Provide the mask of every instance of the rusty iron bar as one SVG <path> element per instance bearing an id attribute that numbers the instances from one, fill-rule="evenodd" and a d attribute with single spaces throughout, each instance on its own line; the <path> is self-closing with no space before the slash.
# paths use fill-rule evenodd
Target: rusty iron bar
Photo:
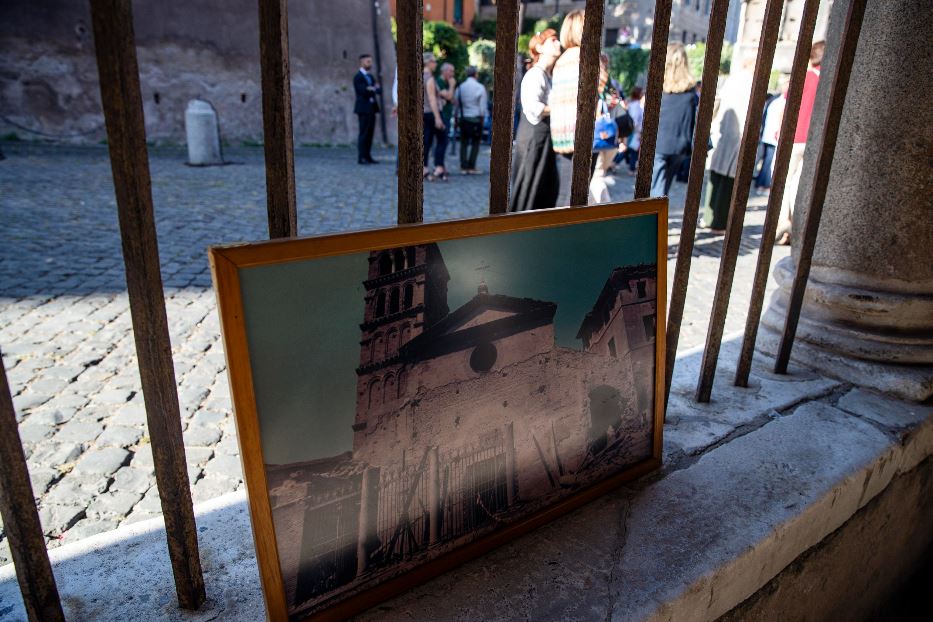
<path id="1" fill-rule="evenodd" d="M 519 0 L 498 0 L 496 11 L 496 50 L 494 80 L 495 103 L 492 112 L 490 179 L 489 202 L 489 214 L 502 214 L 508 210 L 509 198 L 509 182 L 511 165 L 515 92 L 515 73 L 517 58 L 517 40 L 519 29 Z"/>
<path id="2" fill-rule="evenodd" d="M 64 616 L 56 583 L 48 555 L 25 457 L 18 430 L 14 407 L 6 373 L 0 356 L 0 515 L 8 541 L 27 617 L 30 622 L 64 622 Z"/>
<path id="3" fill-rule="evenodd" d="M 186 609 L 197 609 L 205 602 L 205 592 L 183 442 L 178 398 L 160 269 L 142 103 L 130 0 L 91 0 L 91 12 L 102 102 L 106 126 L 121 237 L 132 323 L 158 489 L 164 518 L 167 541 L 179 605 Z"/>
<path id="4" fill-rule="evenodd" d="M 398 163 L 398 205 L 397 210 L 398 224 L 420 223 L 423 219 L 423 119 L 422 0 L 407 0 L 397 4 L 398 127 L 399 154 Z"/>
<path id="5" fill-rule="evenodd" d="M 661 100 L 663 88 L 668 38 L 672 7 L 672 0 L 656 0 L 655 6 L 654 20 L 645 98 L 642 138 L 640 146 L 634 195 L 634 199 L 647 198 L 650 194 L 657 135 L 659 125 Z"/>
<path id="6" fill-rule="evenodd" d="M 798 256 L 797 265 L 788 302 L 787 315 L 774 369 L 775 373 L 786 374 L 810 270 L 833 161 L 840 123 L 866 5 L 866 0 L 851 0 L 848 10 L 841 43 L 828 97 L 828 110 L 821 133 L 820 146 L 816 161 L 811 195 L 808 202 Z"/>
<path id="7" fill-rule="evenodd" d="M 736 386 L 747 387 L 768 278 L 785 186 L 802 97 L 803 89 L 819 6 L 819 0 L 807 0 L 804 6 L 795 54 L 790 74 L 791 78 L 775 158 L 772 188 L 769 196 L 747 317 L 742 347 L 737 364 L 734 382 Z"/>
<path id="8" fill-rule="evenodd" d="M 751 97 L 748 107 L 737 163 L 737 172 L 733 190 L 712 310 L 695 399 L 699 402 L 709 402 L 715 375 L 742 234 L 751 181 L 756 160 L 763 109 L 782 16 L 783 0 L 768 0 L 765 11 L 753 78 Z"/>
<path id="9" fill-rule="evenodd" d="M 287 0 L 258 0 L 259 20 L 261 81 L 268 224 L 270 238 L 297 237 L 297 217 L 289 60 Z"/>
<path id="10" fill-rule="evenodd" d="M 597 101 L 604 4 L 603 0 L 587 0 L 580 53 L 576 117 L 570 200 L 571 206 L 585 206 L 588 202 L 590 173 Z"/>
<path id="11" fill-rule="evenodd" d="M 702 79 L 704 87 L 701 92 L 684 206 L 678 250 L 671 295 L 666 337 L 665 398 L 665 412 L 669 398 L 689 280 L 702 187 L 704 179 L 707 150 L 711 127 L 725 26 L 730 0 L 714 0 L 709 18 L 709 27 Z"/>

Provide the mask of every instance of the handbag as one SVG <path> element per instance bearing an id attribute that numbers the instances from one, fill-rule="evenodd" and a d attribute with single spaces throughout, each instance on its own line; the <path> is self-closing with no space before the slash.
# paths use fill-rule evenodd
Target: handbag
<path id="1" fill-rule="evenodd" d="M 592 150 L 597 151 L 617 148 L 616 147 L 617 126 L 612 117 L 604 100 L 599 98 L 599 113 L 595 121 L 593 145 Z"/>

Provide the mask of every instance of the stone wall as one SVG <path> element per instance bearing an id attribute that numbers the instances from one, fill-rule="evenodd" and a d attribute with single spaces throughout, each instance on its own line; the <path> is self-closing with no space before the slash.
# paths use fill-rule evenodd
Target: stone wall
<path id="1" fill-rule="evenodd" d="M 231 142 L 262 141 L 262 127 L 257 4 L 254 0 L 142 1 L 133 4 L 142 93 L 149 141 L 184 143 L 184 111 L 188 100 L 199 97 L 211 101 L 219 115 L 222 139 Z M 62 0 L 8 0 L 0 6 L 0 92 L 0 132 L 25 139 L 44 138 L 75 142 L 97 142 L 105 138 L 88 2 Z M 372 3 L 359 0 L 332 3 L 321 0 L 290 3 L 289 26 L 293 116 L 295 143 L 350 143 L 357 134 L 352 81 L 360 53 L 374 53 Z M 395 67 L 395 54 L 390 32 L 388 11 L 382 10 L 377 19 L 386 107 L 392 106 L 390 93 Z M 387 117 L 390 142 L 394 142 L 394 122 Z"/>

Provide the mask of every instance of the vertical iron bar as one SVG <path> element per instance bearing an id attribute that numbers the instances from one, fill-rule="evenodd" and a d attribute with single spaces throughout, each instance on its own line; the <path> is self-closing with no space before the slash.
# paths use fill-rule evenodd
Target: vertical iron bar
<path id="1" fill-rule="evenodd" d="M 585 206 L 588 202 L 591 163 L 597 100 L 597 92 L 600 69 L 600 58 L 604 5 L 603 0 L 587 0 L 580 53 L 575 132 L 570 201 L 571 206 Z"/>
<path id="2" fill-rule="evenodd" d="M 150 176 L 130 0 L 91 0 L 91 10 L 100 86 L 115 190 L 132 323 L 156 476 L 178 600 L 183 609 L 196 609 L 206 600 L 183 442 L 178 399 L 165 306 L 152 201 Z"/>
<path id="3" fill-rule="evenodd" d="M 758 329 L 774 246 L 774 238 L 778 224 L 797 123 L 810 52 L 819 8 L 820 0 L 807 0 L 803 10 L 797 45 L 791 71 L 791 78 L 775 158 L 772 188 L 769 196 L 759 253 L 746 322 L 744 337 L 735 375 L 735 386 L 747 387 Z"/>
<path id="4" fill-rule="evenodd" d="M 513 131 L 513 122 L 515 95 L 515 75 L 517 52 L 517 40 L 519 24 L 519 0 L 499 0 L 496 9 L 496 47 L 494 79 L 494 102 L 492 113 L 489 207 L 489 214 L 500 214 L 507 212 L 509 201 L 509 187 Z"/>
<path id="5" fill-rule="evenodd" d="M 782 15 L 783 0 L 768 0 L 765 11 L 752 85 L 752 89 L 739 151 L 735 178 L 718 277 L 696 396 L 697 402 L 708 402 L 710 398 L 733 281 L 742 234 L 746 209 L 757 152 L 762 113 Z"/>
<path id="6" fill-rule="evenodd" d="M 677 259 L 673 279 L 666 338 L 665 397 L 665 413 L 670 392 L 686 298 L 697 224 L 700 198 L 704 178 L 707 149 L 711 127 L 725 26 L 730 0 L 714 0 L 709 18 L 709 27 L 702 79 L 703 86 L 698 107 L 696 127 L 683 213 Z"/>
<path id="7" fill-rule="evenodd" d="M 4 367 L 0 356 L 0 515 L 9 544 L 28 620 L 32 622 L 64 622 L 64 616 L 55 580 L 49 559 L 18 429 L 10 390 Z"/>
<path id="8" fill-rule="evenodd" d="M 266 178 L 267 208 L 270 238 L 293 237 L 297 235 L 297 219 L 289 60 L 287 0 L 259 0 L 259 18 L 262 107 L 264 127 L 264 146 Z"/>
<path id="9" fill-rule="evenodd" d="M 648 197 L 650 192 L 663 86 L 669 30 L 672 6 L 672 0 L 656 0 L 650 55 L 649 68 L 645 93 L 645 104 L 642 137 L 639 153 L 634 198 L 638 199 Z"/>
<path id="10" fill-rule="evenodd" d="M 797 267 L 790 294 L 786 320 L 775 364 L 775 373 L 786 374 L 808 279 L 834 155 L 840 122 L 865 10 L 867 0 L 851 0 L 848 10 L 837 61 L 828 98 L 828 112 L 822 129 L 819 152 L 817 156 L 811 194 L 805 219 L 798 257 Z"/>
<path id="11" fill-rule="evenodd" d="M 398 115 L 399 154 L 398 171 L 398 224 L 420 223 L 423 219 L 423 179 L 422 174 L 423 148 L 422 19 L 422 0 L 407 0 L 396 4 L 397 17 Z"/>
<path id="12" fill-rule="evenodd" d="M 372 0 L 372 11 L 371 9 L 374 51 L 374 58 L 377 82 L 383 87 L 378 94 L 380 128 L 383 145 L 388 144 L 388 139 L 384 99 L 385 85 L 383 81 L 383 77 L 381 55 L 381 48 L 379 38 L 379 21 L 378 19 L 380 12 L 379 0 Z"/>

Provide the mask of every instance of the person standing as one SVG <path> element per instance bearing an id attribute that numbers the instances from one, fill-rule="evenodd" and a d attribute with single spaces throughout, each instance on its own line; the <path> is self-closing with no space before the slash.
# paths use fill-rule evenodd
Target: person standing
<path id="1" fill-rule="evenodd" d="M 358 164 L 374 164 L 379 163 L 371 156 L 371 151 L 376 121 L 376 116 L 380 109 L 378 97 L 381 93 L 381 89 L 371 72 L 373 65 L 372 55 L 362 54 L 359 59 L 360 63 L 360 70 L 355 74 L 353 82 L 356 97 L 354 112 L 358 117 L 359 125 L 358 142 Z"/>
<path id="2" fill-rule="evenodd" d="M 668 45 L 659 120 L 650 196 L 655 197 L 667 195 L 676 175 L 683 164 L 691 156 L 698 98 L 695 88 L 696 82 L 689 69 L 689 64 L 684 45 L 680 43 L 673 43 Z"/>
<path id="3" fill-rule="evenodd" d="M 774 158 L 786 101 L 786 88 L 780 94 L 770 99 L 766 104 L 759 147 L 760 157 L 756 165 L 760 167 L 755 177 L 754 187 L 757 193 L 762 194 L 771 190 Z"/>
<path id="4" fill-rule="evenodd" d="M 722 89 L 718 111 L 711 125 L 711 137 L 714 147 L 709 162 L 711 189 L 709 203 L 713 216 L 709 227 L 714 233 L 723 234 L 727 224 L 737 169 L 737 165 L 748 105 L 752 90 L 752 70 L 756 59 L 752 56 L 743 59 L 741 71 L 732 73 L 726 81 Z"/>
<path id="5" fill-rule="evenodd" d="M 555 30 L 549 29 L 534 35 L 529 42 L 529 51 L 533 64 L 522 78 L 520 90 L 521 113 L 517 132 L 510 176 L 511 190 L 508 210 L 512 212 L 551 208 L 555 206 L 559 190 L 559 180 L 555 153 L 552 145 L 550 127 L 550 111 L 548 100 L 551 89 L 551 72 L 561 53 L 561 46 Z"/>
<path id="6" fill-rule="evenodd" d="M 790 243 L 792 216 L 803 165 L 803 161 L 807 138 L 820 76 L 820 68 L 826 44 L 822 41 L 818 41 L 812 44 L 809 62 L 810 66 L 805 77 L 801 102 L 793 144 L 788 167 L 788 183 L 783 194 L 781 213 L 775 239 L 778 244 L 785 245 Z"/>
<path id="7" fill-rule="evenodd" d="M 423 176 L 426 181 L 435 181 L 438 170 L 446 176 L 444 165 L 447 127 L 444 122 L 442 112 L 443 103 L 434 74 L 437 66 L 437 61 L 432 53 L 427 52 L 423 54 L 423 90 Z M 431 152 L 431 147 L 436 141 L 436 146 L 434 154 L 435 173 L 429 167 L 429 160 Z"/>
<path id="8" fill-rule="evenodd" d="M 576 9 L 569 12 L 563 20 L 560 31 L 560 44 L 565 50 L 555 63 L 552 73 L 552 86 L 548 103 L 551 115 L 550 128 L 554 152 L 558 154 L 556 158 L 560 182 L 556 206 L 570 206 L 570 200 L 573 166 L 574 139 L 576 127 L 578 84 L 579 78 L 580 50 L 585 16 L 583 9 Z M 598 88 L 592 95 L 594 117 L 599 107 L 599 96 L 608 81 L 608 76 L 601 62 Z M 596 169 L 597 156 L 591 158 L 590 172 Z"/>
<path id="9" fill-rule="evenodd" d="M 642 101 L 643 91 L 641 87 L 637 86 L 632 89 L 628 102 L 628 111 L 633 123 L 633 131 L 628 142 L 628 147 L 625 152 L 626 160 L 630 174 L 634 175 L 637 167 L 643 124 L 644 112 Z"/>
<path id="10" fill-rule="evenodd" d="M 465 71 L 466 79 L 456 90 L 455 106 L 460 132 L 460 166 L 462 174 L 477 174 L 481 171 L 476 170 L 476 162 L 483 133 L 483 128 L 487 106 L 488 96 L 485 86 L 476 80 L 477 70 L 476 66 L 468 66 Z"/>

